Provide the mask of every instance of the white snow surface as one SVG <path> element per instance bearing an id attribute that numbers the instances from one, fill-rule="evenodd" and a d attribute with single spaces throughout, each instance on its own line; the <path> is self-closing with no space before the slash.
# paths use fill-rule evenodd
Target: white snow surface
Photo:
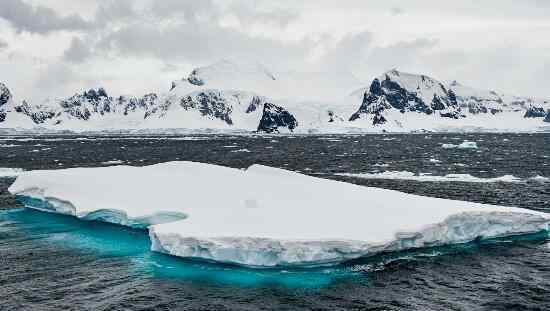
<path id="1" fill-rule="evenodd" d="M 245 170 L 191 162 L 169 162 L 145 167 L 120 166 L 93 168 L 77 168 L 49 171 L 34 171 L 22 173 L 9 189 L 11 193 L 48 202 L 52 207 L 49 211 L 124 224 L 141 221 L 146 225 L 155 224 L 149 228 L 153 251 L 189 258 L 198 258 L 258 267 L 281 266 L 311 266 L 331 264 L 380 252 L 467 242 L 479 238 L 488 238 L 537 232 L 548 229 L 550 215 L 530 210 L 425 197 L 389 190 L 365 187 L 302 175 L 297 173 L 259 165 L 254 165 Z"/>
<path id="2" fill-rule="evenodd" d="M 186 79 L 174 82 L 179 86 L 183 85 L 188 91 L 203 87 L 225 90 L 235 90 L 252 91 L 276 100 L 289 99 L 300 101 L 320 101 L 324 102 L 342 98 L 364 85 L 351 72 L 341 71 L 300 72 L 294 71 L 273 72 L 263 65 L 259 63 L 236 60 L 222 60 L 213 64 L 195 69 L 189 76 L 189 80 L 201 81 L 204 85 L 196 86 L 188 83 Z"/>

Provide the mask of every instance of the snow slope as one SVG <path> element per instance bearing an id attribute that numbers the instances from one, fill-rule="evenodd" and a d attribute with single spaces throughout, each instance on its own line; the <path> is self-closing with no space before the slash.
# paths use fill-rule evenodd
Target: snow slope
<path id="1" fill-rule="evenodd" d="M 174 86 L 186 85 L 187 90 L 191 91 L 199 87 L 205 87 L 224 90 L 237 90 L 252 91 L 275 100 L 312 101 L 324 102 L 342 99 L 345 95 L 362 86 L 361 82 L 349 72 L 321 72 L 301 72 L 295 71 L 273 72 L 261 64 L 239 61 L 222 60 L 211 65 L 194 69 L 188 77 L 174 82 Z"/>
<path id="2" fill-rule="evenodd" d="M 28 206 L 90 219 L 97 219 L 126 225 L 145 226 L 153 224 L 149 229 L 153 251 L 189 258 L 198 258 L 257 267 L 297 265 L 308 266 L 331 264 L 384 251 L 391 251 L 472 241 L 476 239 L 537 232 L 548 229 L 550 215 L 529 210 L 423 197 L 389 190 L 365 187 L 307 176 L 279 169 L 256 165 L 243 170 L 191 162 L 169 162 L 145 167 L 131 167 L 127 166 L 23 172 L 9 189 Z"/>

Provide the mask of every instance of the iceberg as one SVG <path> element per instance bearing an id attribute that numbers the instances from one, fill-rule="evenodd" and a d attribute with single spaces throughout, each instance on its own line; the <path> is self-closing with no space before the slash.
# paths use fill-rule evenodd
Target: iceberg
<path id="1" fill-rule="evenodd" d="M 126 225 L 148 227 L 152 250 L 170 255 L 256 267 L 317 266 L 337 264 L 349 260 L 385 252 L 436 246 L 546 231 L 550 222 L 550 214 L 524 209 L 425 197 L 391 190 L 367 187 L 313 177 L 276 168 L 254 165 L 245 170 L 192 162 L 170 162 L 142 167 L 118 166 L 23 172 L 9 189 L 28 207 L 71 215 L 85 219 L 111 222 Z"/>

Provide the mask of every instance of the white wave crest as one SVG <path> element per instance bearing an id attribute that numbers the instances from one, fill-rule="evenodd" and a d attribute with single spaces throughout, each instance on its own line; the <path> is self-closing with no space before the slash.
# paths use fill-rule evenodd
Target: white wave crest
<path id="1" fill-rule="evenodd" d="M 425 182 L 459 182 L 482 183 L 493 183 L 497 182 L 516 183 L 520 183 L 524 181 L 523 179 L 510 175 L 506 175 L 493 178 L 486 178 L 476 177 L 469 174 L 449 174 L 442 176 L 423 174 L 416 175 L 415 173 L 407 171 L 384 171 L 386 172 L 372 173 L 360 173 L 356 174 L 350 173 L 340 173 L 335 175 L 368 179 L 404 180 L 407 180 Z"/>

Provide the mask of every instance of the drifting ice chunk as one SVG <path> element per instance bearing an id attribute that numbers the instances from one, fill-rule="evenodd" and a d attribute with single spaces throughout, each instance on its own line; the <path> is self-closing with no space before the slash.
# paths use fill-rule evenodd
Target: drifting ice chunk
<path id="1" fill-rule="evenodd" d="M 139 168 L 126 166 L 29 172 L 22 174 L 10 189 L 12 193 L 46 202 L 53 206 L 63 206 L 59 211 L 86 218 L 99 211 L 111 211 L 108 216 L 118 213 L 126 216 L 106 217 L 100 213 L 100 220 L 115 222 L 120 219 L 136 220 L 144 216 L 171 212 L 186 219 L 170 222 L 178 217 L 170 217 L 149 228 L 152 250 L 176 256 L 206 259 L 252 266 L 309 266 L 331 264 L 380 252 L 471 241 L 476 239 L 537 232 L 548 229 L 550 215 L 529 210 L 423 197 L 390 190 L 365 187 L 307 176 L 279 169 L 256 165 L 244 170 L 190 162 L 172 162 Z"/>
<path id="2" fill-rule="evenodd" d="M 458 145 L 450 144 L 444 144 L 443 143 L 442 148 L 447 149 L 451 149 L 455 148 L 462 149 L 478 149 L 477 143 L 475 142 L 469 141 L 465 141 Z"/>

